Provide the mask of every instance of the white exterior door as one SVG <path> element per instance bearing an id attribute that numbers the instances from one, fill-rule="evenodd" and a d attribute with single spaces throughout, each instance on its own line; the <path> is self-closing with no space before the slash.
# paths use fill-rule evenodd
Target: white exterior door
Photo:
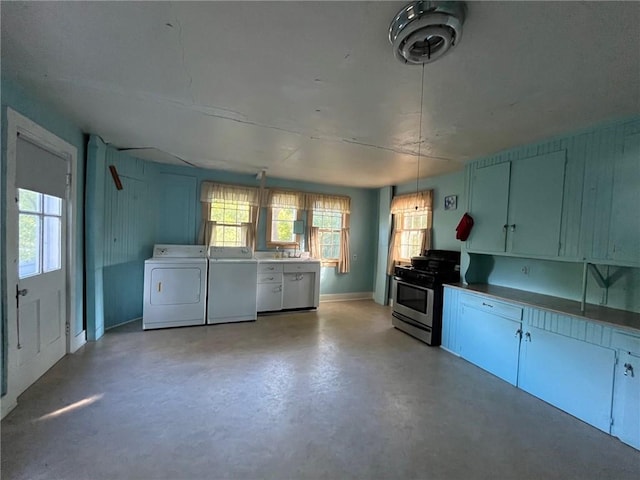
<path id="1" fill-rule="evenodd" d="M 18 201 L 18 280 L 16 290 L 16 311 L 17 384 L 21 391 L 32 384 L 64 355 L 66 350 L 65 324 L 66 320 L 66 227 L 65 202 L 63 198 L 17 187 Z M 60 168 L 65 168 L 66 163 L 62 159 Z"/>
<path id="2" fill-rule="evenodd" d="M 76 187 L 77 149 L 20 114 L 7 107 L 6 212 L 6 240 L 4 244 L 6 255 L 6 282 L 3 286 L 7 300 L 6 347 L 5 395 L 0 398 L 2 418 L 16 406 L 18 396 L 68 352 L 77 350 L 85 341 L 85 331 L 68 333 L 70 322 L 77 328 L 76 313 L 76 301 L 71 301 L 76 290 L 75 265 L 75 245 L 73 240 L 76 235 Z"/>

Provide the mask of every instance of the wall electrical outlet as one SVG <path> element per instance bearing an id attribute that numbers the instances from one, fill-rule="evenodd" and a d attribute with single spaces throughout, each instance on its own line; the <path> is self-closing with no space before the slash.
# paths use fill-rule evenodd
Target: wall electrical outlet
<path id="1" fill-rule="evenodd" d="M 357 261 L 357 254 L 353 254 L 352 256 L 352 260 L 355 261 Z"/>

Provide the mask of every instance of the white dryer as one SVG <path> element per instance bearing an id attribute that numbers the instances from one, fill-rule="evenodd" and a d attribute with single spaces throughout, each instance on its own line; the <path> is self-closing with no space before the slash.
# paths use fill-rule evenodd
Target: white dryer
<path id="1" fill-rule="evenodd" d="M 145 261 L 144 281 L 143 330 L 171 327 L 198 325 L 205 325 L 207 268 L 206 247 L 202 245 L 167 245 L 159 244 L 154 246 L 153 257 Z"/>
<path id="2" fill-rule="evenodd" d="M 252 250 L 247 247 L 213 247 L 209 248 L 209 266 L 207 324 L 249 321 L 255 321 L 257 317 L 257 261 L 253 256 Z"/>

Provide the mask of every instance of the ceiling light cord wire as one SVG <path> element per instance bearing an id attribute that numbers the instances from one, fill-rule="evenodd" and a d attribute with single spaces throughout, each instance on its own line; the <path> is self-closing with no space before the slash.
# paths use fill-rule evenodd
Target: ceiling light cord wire
<path id="1" fill-rule="evenodd" d="M 419 188 L 420 166 L 421 154 L 422 132 L 423 103 L 424 91 L 424 75 L 425 63 L 422 64 L 421 83 L 420 110 L 419 127 L 418 157 L 417 164 L 416 187 L 416 204 L 415 209 L 418 210 L 418 194 Z"/>

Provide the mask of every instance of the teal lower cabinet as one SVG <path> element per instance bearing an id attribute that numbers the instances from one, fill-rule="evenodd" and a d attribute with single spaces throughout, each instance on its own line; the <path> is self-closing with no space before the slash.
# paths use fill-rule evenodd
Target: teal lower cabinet
<path id="1" fill-rule="evenodd" d="M 455 288 L 445 287 L 444 291 L 442 329 L 442 333 L 441 348 L 442 348 L 452 353 L 459 355 L 459 350 L 457 337 L 458 325 L 458 315 L 459 297 L 462 295 L 460 290 Z"/>
<path id="2" fill-rule="evenodd" d="M 613 375 L 616 355 L 614 350 L 595 345 L 544 330 L 525 326 L 520 353 L 518 387 L 556 407 L 608 433 L 610 432 L 611 410 L 613 391 Z"/>
<path id="3" fill-rule="evenodd" d="M 518 356 L 520 344 L 522 308 L 490 299 L 464 295 L 461 300 L 461 304 L 458 316 L 458 331 L 459 353 L 462 357 L 513 385 L 517 385 L 518 365 Z"/>
<path id="4" fill-rule="evenodd" d="M 548 310 L 521 305 L 479 293 L 469 293 L 465 290 L 445 286 L 442 347 L 527 392 L 640 450 L 640 333 L 616 330 L 615 326 Z"/>
<path id="5" fill-rule="evenodd" d="M 624 442 L 640 450 L 640 338 L 615 332 L 612 344 L 618 350 L 618 361 L 616 365 L 613 401 L 613 422 L 610 433 Z"/>

